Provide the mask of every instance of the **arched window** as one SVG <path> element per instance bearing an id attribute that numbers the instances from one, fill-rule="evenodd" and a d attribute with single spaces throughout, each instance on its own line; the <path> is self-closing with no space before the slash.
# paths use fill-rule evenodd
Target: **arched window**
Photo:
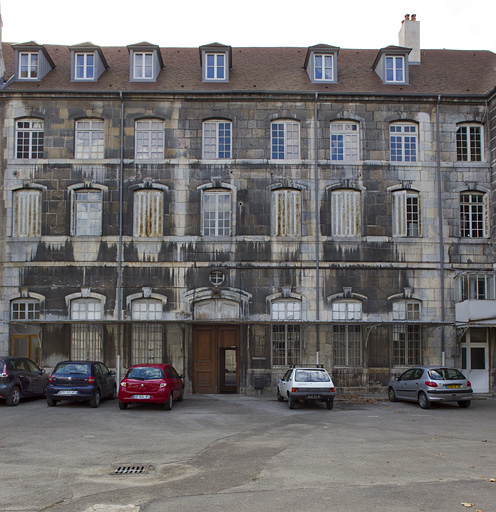
<path id="1" fill-rule="evenodd" d="M 135 122 L 135 159 L 151 159 L 155 160 L 164 158 L 165 142 L 165 125 L 164 121 L 158 120 L 140 120 Z"/>
<path id="2" fill-rule="evenodd" d="M 467 191 L 460 194 L 460 236 L 464 238 L 486 238 L 488 231 L 488 225 L 487 197 L 485 193 L 474 191 Z"/>
<path id="3" fill-rule="evenodd" d="M 337 121 L 330 124 L 330 139 L 331 161 L 336 162 L 341 162 L 345 163 L 350 162 L 355 162 L 359 160 L 359 124 L 355 122 L 345 121 Z"/>
<path id="4" fill-rule="evenodd" d="M 202 232 L 203 236 L 217 237 L 224 236 L 230 236 L 231 232 L 231 191 L 228 189 L 204 189 L 202 196 Z"/>
<path id="5" fill-rule="evenodd" d="M 15 153 L 17 159 L 36 159 L 43 158 L 44 144 L 44 121 L 40 119 L 22 119 L 16 121 L 16 148 Z"/>
<path id="6" fill-rule="evenodd" d="M 203 128 L 202 132 L 203 136 L 203 159 L 231 159 L 232 133 L 232 124 L 230 121 L 220 120 L 209 120 L 203 122 Z"/>
<path id="7" fill-rule="evenodd" d="M 100 159 L 104 158 L 104 121 L 97 119 L 85 119 L 83 120 L 76 121 L 76 126 L 75 157 L 79 159 Z"/>
<path id="8" fill-rule="evenodd" d="M 72 234 L 76 236 L 100 236 L 102 233 L 102 205 L 103 193 L 101 189 L 83 188 L 72 190 L 73 211 L 72 222 Z"/>
<path id="9" fill-rule="evenodd" d="M 483 129 L 482 125 L 466 123 L 467 124 L 462 124 L 457 127 L 456 135 L 457 155 L 457 161 L 469 161 L 474 162 L 483 160 Z"/>

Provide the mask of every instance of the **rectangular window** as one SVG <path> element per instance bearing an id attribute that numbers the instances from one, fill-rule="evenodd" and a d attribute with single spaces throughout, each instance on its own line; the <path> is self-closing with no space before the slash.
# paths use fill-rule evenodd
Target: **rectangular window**
<path id="1" fill-rule="evenodd" d="M 386 82 L 405 82 L 405 60 L 404 56 L 386 56 L 385 60 L 386 68 Z"/>
<path id="2" fill-rule="evenodd" d="M 333 123 L 330 125 L 331 141 L 331 161 L 348 162 L 355 162 L 359 160 L 359 132 L 357 123 L 351 123 Z"/>
<path id="3" fill-rule="evenodd" d="M 421 334 L 421 325 L 393 325 L 393 366 L 412 366 L 420 364 Z"/>
<path id="4" fill-rule="evenodd" d="M 457 296 L 456 299 L 458 303 L 467 300 L 494 300 L 496 296 L 495 291 L 495 275 L 492 273 L 480 272 L 482 273 L 470 272 L 466 272 L 454 278 L 455 279 Z"/>
<path id="5" fill-rule="evenodd" d="M 93 80 L 95 75 L 95 57 L 94 53 L 75 53 L 75 80 Z"/>
<path id="6" fill-rule="evenodd" d="M 133 79 L 153 79 L 153 52 L 148 53 L 136 52 L 134 54 L 134 72 Z"/>
<path id="7" fill-rule="evenodd" d="M 362 362 L 361 353 L 362 355 L 361 326 L 355 325 L 333 325 L 333 354 L 334 366 L 361 366 Z"/>
<path id="8" fill-rule="evenodd" d="M 161 190 L 149 189 L 136 191 L 134 194 L 134 220 L 133 235 L 137 237 L 159 237 L 163 235 L 163 213 L 164 209 L 163 200 L 163 193 Z"/>
<path id="9" fill-rule="evenodd" d="M 275 122 L 271 124 L 271 158 L 275 160 L 294 160 L 300 158 L 300 146 L 299 123 L 287 122 Z"/>
<path id="10" fill-rule="evenodd" d="M 300 325 L 284 324 L 272 325 L 272 366 L 287 366 L 291 364 L 299 364 L 301 356 L 301 346 Z"/>
<path id="11" fill-rule="evenodd" d="M 398 300 L 393 303 L 393 320 L 406 321 L 420 321 L 421 306 L 421 302 L 411 302 L 404 300 Z"/>
<path id="12" fill-rule="evenodd" d="M 360 192 L 353 190 L 337 190 L 332 192 L 331 201 L 331 208 L 332 236 L 353 237 L 360 236 L 361 228 L 360 229 L 361 215 Z"/>
<path id="13" fill-rule="evenodd" d="M 163 359 L 163 340 L 162 325 L 157 323 L 146 323 L 142 324 L 132 324 L 132 338 L 131 343 L 132 347 L 131 354 L 131 364 L 146 363 L 160 363 Z M 162 320 L 163 305 L 161 301 L 152 299 L 145 299 L 141 300 L 134 300 L 132 303 L 132 320 L 138 320 L 155 321 Z"/>
<path id="14" fill-rule="evenodd" d="M 103 360 L 103 334 L 101 325 L 92 325 L 87 323 L 85 324 L 73 324 L 71 327 L 71 359 L 78 361 L 99 361 Z"/>
<path id="15" fill-rule="evenodd" d="M 102 306 L 100 301 L 96 299 L 90 298 L 83 298 L 79 299 L 73 299 L 71 302 L 71 320 L 100 320 L 102 317 Z"/>
<path id="16" fill-rule="evenodd" d="M 333 76 L 333 55 L 323 55 L 316 54 L 314 57 L 314 80 L 319 81 L 332 81 L 334 77 Z"/>
<path id="17" fill-rule="evenodd" d="M 361 302 L 353 301 L 334 301 L 332 304 L 332 316 L 333 320 L 342 321 L 361 320 L 362 316 L 362 306 Z"/>
<path id="18" fill-rule="evenodd" d="M 231 196 L 230 192 L 218 191 L 208 191 L 203 193 L 203 236 L 230 236 L 231 226 Z"/>
<path id="19" fill-rule="evenodd" d="M 395 124 L 390 126 L 390 152 L 391 161 L 404 162 L 417 162 L 417 126 L 412 124 Z"/>
<path id="20" fill-rule="evenodd" d="M 393 236 L 404 237 L 420 237 L 420 198 L 418 193 L 405 190 L 401 190 L 393 193 Z"/>
<path id="21" fill-rule="evenodd" d="M 271 316 L 272 320 L 284 320 L 293 321 L 301 319 L 301 301 L 279 300 L 272 302 L 271 307 Z"/>
<path id="22" fill-rule="evenodd" d="M 226 56 L 223 52 L 219 54 L 206 54 L 206 80 L 226 80 Z"/>
<path id="23" fill-rule="evenodd" d="M 145 120 L 136 122 L 135 136 L 136 140 L 136 159 L 164 159 L 165 127 L 165 123 L 162 121 Z"/>
<path id="24" fill-rule="evenodd" d="M 478 125 L 465 125 L 463 126 L 459 126 L 456 133 L 457 151 L 457 161 L 482 161 L 482 127 Z"/>
<path id="25" fill-rule="evenodd" d="M 11 320 L 38 320 L 40 317 L 40 305 L 39 301 L 31 300 L 16 300 L 11 302 Z"/>
<path id="26" fill-rule="evenodd" d="M 277 236 L 281 237 L 290 236 L 299 236 L 301 233 L 301 206 L 300 202 L 301 194 L 299 190 L 281 189 L 272 192 L 272 236 Z"/>
<path id="27" fill-rule="evenodd" d="M 75 154 L 77 159 L 100 159 L 104 158 L 104 122 L 99 120 L 82 120 L 76 122 L 76 147 Z"/>
<path id="28" fill-rule="evenodd" d="M 21 159 L 30 159 L 43 158 L 44 140 L 44 123 L 40 120 L 22 120 L 16 122 L 16 158 Z"/>
<path id="29" fill-rule="evenodd" d="M 19 79 L 37 79 L 39 75 L 39 52 L 31 52 L 19 53 Z"/>
<path id="30" fill-rule="evenodd" d="M 13 192 L 13 217 L 12 236 L 17 237 L 37 237 L 41 236 L 41 192 L 37 190 L 22 189 Z"/>
<path id="31" fill-rule="evenodd" d="M 222 121 L 209 121 L 203 123 L 203 159 L 231 159 L 231 123 Z"/>
<path id="32" fill-rule="evenodd" d="M 74 191 L 74 225 L 73 234 L 77 236 L 97 236 L 101 235 L 102 217 L 102 192 L 97 190 Z"/>
<path id="33" fill-rule="evenodd" d="M 464 193 L 460 195 L 460 236 L 466 238 L 481 238 L 485 237 L 487 232 L 486 227 L 487 207 L 485 194 L 479 193 Z"/>

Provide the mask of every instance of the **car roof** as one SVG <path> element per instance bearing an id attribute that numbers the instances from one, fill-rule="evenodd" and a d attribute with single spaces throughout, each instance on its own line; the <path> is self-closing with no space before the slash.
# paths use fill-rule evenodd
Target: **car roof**
<path id="1" fill-rule="evenodd" d="M 148 367 L 155 368 L 162 368 L 166 367 L 171 366 L 170 364 L 162 363 L 145 363 L 141 364 L 136 364 L 129 367 L 129 369 L 134 368 Z"/>

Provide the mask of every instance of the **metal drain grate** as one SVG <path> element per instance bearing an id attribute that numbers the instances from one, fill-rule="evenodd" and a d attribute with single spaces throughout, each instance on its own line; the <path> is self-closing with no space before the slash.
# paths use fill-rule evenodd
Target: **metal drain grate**
<path id="1" fill-rule="evenodd" d="M 119 475 L 129 475 L 140 474 L 144 474 L 148 473 L 149 465 L 121 465 L 123 466 L 118 466 L 115 471 L 114 474 Z"/>

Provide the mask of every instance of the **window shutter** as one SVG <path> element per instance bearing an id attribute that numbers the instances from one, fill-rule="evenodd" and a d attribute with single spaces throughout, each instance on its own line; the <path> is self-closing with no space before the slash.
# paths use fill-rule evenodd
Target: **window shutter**
<path id="1" fill-rule="evenodd" d="M 360 206 L 360 193 L 353 190 L 337 190 L 332 193 L 331 206 L 331 226 L 333 236 L 354 237 L 359 236 L 360 232 L 361 207 Z"/>
<path id="2" fill-rule="evenodd" d="M 14 193 L 13 220 L 13 236 L 20 237 L 36 237 L 41 236 L 41 195 L 39 191 L 35 190 L 22 190 Z"/>
<path id="3" fill-rule="evenodd" d="M 153 190 L 142 190 L 135 192 L 134 199 L 134 220 L 133 235 L 139 237 L 160 237 L 163 233 L 163 191 Z"/>
<path id="4" fill-rule="evenodd" d="M 402 190 L 393 193 L 393 236 L 403 237 L 407 236 L 406 227 L 406 190 Z"/>

